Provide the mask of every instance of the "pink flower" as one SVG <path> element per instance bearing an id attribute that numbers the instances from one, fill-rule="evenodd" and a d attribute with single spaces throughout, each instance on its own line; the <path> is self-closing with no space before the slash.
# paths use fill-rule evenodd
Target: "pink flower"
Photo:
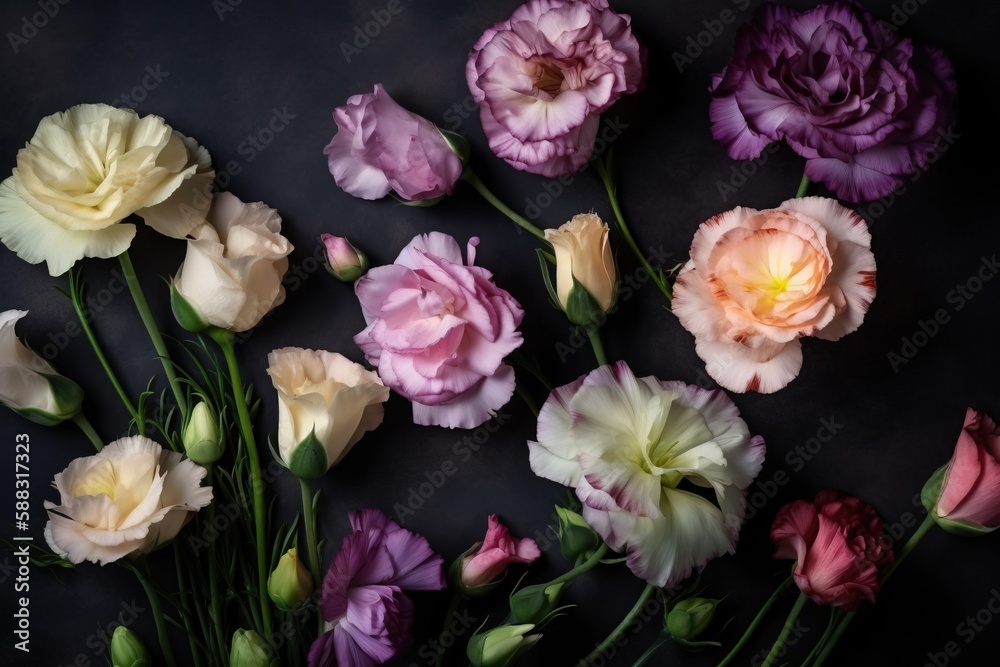
<path id="1" fill-rule="evenodd" d="M 809 336 L 834 341 L 858 329 L 875 295 L 875 258 L 870 250 L 871 236 L 862 217 L 833 200 L 818 196 L 787 200 L 776 209 L 760 211 L 742 207 L 715 216 L 700 226 L 693 239 L 690 259 L 676 279 L 672 309 L 682 325 L 696 337 L 696 352 L 706 363 L 707 371 L 720 385 L 732 391 L 771 393 L 784 387 L 798 375 L 803 360 L 799 338 Z"/>
<path id="2" fill-rule="evenodd" d="M 470 89 L 481 110 L 481 120 L 492 150 L 515 168 L 551 177 L 573 173 L 585 164 L 593 152 L 600 115 L 623 95 L 637 92 L 642 82 L 645 52 L 631 31 L 630 17 L 610 10 L 606 0 L 530 0 L 509 18 L 487 30 L 476 43 L 466 65 L 466 78 Z"/>
<path id="3" fill-rule="evenodd" d="M 383 664 L 409 647 L 414 604 L 403 594 L 403 590 L 423 591 L 440 590 L 446 587 L 442 558 L 433 552 L 426 539 L 397 525 L 378 510 L 367 509 L 349 514 L 353 533 L 347 536 L 324 578 L 319 607 L 326 624 L 324 633 L 313 642 L 308 655 L 308 667 L 332 667 L 336 665 L 360 667 Z"/>
<path id="4" fill-rule="evenodd" d="M 354 285 L 368 327 L 353 338 L 373 365 L 377 366 L 384 383 L 413 402 L 413 417 L 416 424 L 472 429 L 490 419 L 514 394 L 514 370 L 502 360 L 523 343 L 518 328 L 524 311 L 510 294 L 496 286 L 489 271 L 473 265 L 478 238 L 471 239 L 468 246 L 468 265 L 464 264 L 458 243 L 448 235 L 435 232 L 415 237 L 391 265 L 374 268 Z"/>
<path id="5" fill-rule="evenodd" d="M 990 532 L 1000 526 L 1000 444 L 1000 427 L 987 415 L 968 408 L 963 429 L 960 434 L 951 461 L 932 478 L 928 485 L 940 484 L 940 492 L 931 513 L 945 530 L 964 534 Z"/>
<path id="6" fill-rule="evenodd" d="M 339 187 L 356 197 L 372 200 L 382 198 L 392 190 L 402 199 L 414 201 L 435 199 L 451 192 L 463 169 L 461 161 L 451 148 L 437 127 L 427 119 L 406 110 L 389 97 L 380 84 L 375 84 L 374 93 L 351 96 L 346 105 L 333 110 L 338 131 L 324 151 L 328 158 L 329 169 Z"/>
<path id="7" fill-rule="evenodd" d="M 872 602 L 880 587 L 879 568 L 893 561 L 893 551 L 885 547 L 883 522 L 872 507 L 860 500 L 831 490 L 824 490 L 817 495 L 814 502 L 796 500 L 780 509 L 771 530 L 771 540 L 776 546 L 774 557 L 778 559 L 795 559 L 794 579 L 800 590 L 820 605 L 828 605 L 850 611 L 856 610 L 864 599 Z"/>
<path id="8" fill-rule="evenodd" d="M 461 570 L 461 582 L 464 587 L 472 588 L 488 584 L 499 578 L 511 564 L 530 564 L 539 558 L 541 553 L 535 541 L 529 538 L 518 539 L 512 538 L 507 528 L 499 522 L 497 515 L 493 514 L 488 517 L 488 528 L 484 541 L 478 544 L 475 552 L 464 557 Z"/>

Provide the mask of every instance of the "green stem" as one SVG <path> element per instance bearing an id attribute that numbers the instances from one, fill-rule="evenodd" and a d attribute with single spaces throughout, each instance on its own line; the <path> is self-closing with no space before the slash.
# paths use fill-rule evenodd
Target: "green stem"
<path id="1" fill-rule="evenodd" d="M 139 414 L 114 372 L 97 339 L 83 309 L 83 290 L 76 269 L 71 269 L 69 278 L 70 286 L 70 299 L 78 318 L 80 325 L 106 374 L 119 397 L 137 426 L 140 435 L 144 435 L 144 424 L 139 423 Z"/>
<path id="2" fill-rule="evenodd" d="M 772 646 L 761 667 L 771 667 L 778 658 L 781 653 L 786 641 L 794 626 L 803 608 L 810 599 L 805 593 L 800 593 L 777 639 Z"/>
<path id="3" fill-rule="evenodd" d="M 227 662 L 226 657 L 226 641 L 224 624 L 222 617 L 221 598 L 218 587 L 217 574 L 217 535 L 211 537 L 208 545 L 209 555 L 208 560 L 210 600 L 211 607 L 210 616 L 215 632 L 215 637 L 220 653 L 223 657 L 223 663 Z M 208 508 L 208 524 L 215 527 L 216 503 L 214 499 Z M 207 485 L 213 486 L 213 465 L 209 463 L 206 467 L 207 472 L 206 481 Z"/>
<path id="4" fill-rule="evenodd" d="M 475 173 L 472 169 L 467 167 L 460 177 L 471 185 L 491 204 L 515 223 L 541 240 L 546 241 L 545 236 L 543 231 L 522 216 L 518 214 L 507 206 L 495 196 Z"/>
<path id="5" fill-rule="evenodd" d="M 255 524 L 255 542 L 257 557 L 258 590 L 264 630 L 268 638 L 272 633 L 272 617 L 267 595 L 268 560 L 265 551 L 266 542 L 265 507 L 263 492 L 264 488 L 259 455 L 241 375 L 233 344 L 233 336 L 231 332 L 219 329 L 211 329 L 208 333 L 219 345 L 225 357 L 230 377 L 232 393 L 237 409 L 241 433 L 246 447 L 251 470 L 251 478 Z"/>
<path id="6" fill-rule="evenodd" d="M 175 566 L 178 584 L 179 606 L 184 624 L 185 631 L 188 636 L 189 644 L 193 662 L 195 667 L 201 667 L 202 663 L 201 658 L 201 652 L 197 650 L 197 645 L 191 615 L 188 609 L 189 602 L 188 597 L 188 593 L 182 568 L 182 563 L 180 546 L 180 542 L 175 540 L 173 546 Z"/>
<path id="7" fill-rule="evenodd" d="M 672 300 L 672 291 L 660 270 L 654 269 L 639 247 L 627 225 L 617 197 L 617 191 L 610 174 L 602 160 L 596 159 L 594 163 L 604 185 L 615 216 L 616 223 L 620 233 L 639 262 L 648 272 L 653 281 L 668 300 Z"/>
<path id="8" fill-rule="evenodd" d="M 793 582 L 793 577 L 789 576 L 784 580 L 765 603 L 740 639 L 727 655 L 716 667 L 724 667 L 731 662 L 745 645 L 773 606 L 787 590 Z"/>
<path id="9" fill-rule="evenodd" d="M 834 632 L 838 622 L 837 608 L 831 607 L 830 617 L 824 633 L 803 662 L 801 667 L 807 667 L 820 653 L 824 648 L 826 643 Z"/>
<path id="10" fill-rule="evenodd" d="M 603 655 L 605 651 L 621 637 L 637 616 L 641 613 L 646 602 L 656 589 L 653 585 L 647 584 L 636 603 L 615 629 L 596 647 L 582 660 L 577 665 L 577 667 L 587 667 L 595 659 Z"/>
<path id="11" fill-rule="evenodd" d="M 518 394 L 533 414 L 538 417 L 540 410 L 536 402 L 530 394 L 530 393 L 526 391 L 520 383 L 517 382 L 515 386 Z"/>
<path id="12" fill-rule="evenodd" d="M 567 582 L 587 572 L 600 563 L 609 548 L 607 544 L 602 544 L 588 560 L 553 580 L 549 585 L 554 585 Z"/>
<path id="13" fill-rule="evenodd" d="M 669 639 L 668 637 L 661 637 L 643 653 L 638 660 L 634 663 L 632 667 L 641 667 L 647 663 L 653 656 Z"/>
<path id="14" fill-rule="evenodd" d="M 450 627 L 454 616 L 465 596 L 457 589 L 453 594 L 447 611 L 444 620 L 441 632 L 439 636 L 438 646 L 436 654 L 435 667 L 442 667 L 444 657 L 446 652 L 445 643 L 446 636 L 450 633 Z"/>
<path id="15" fill-rule="evenodd" d="M 803 175 L 796 193 L 795 198 L 800 198 L 805 196 L 808 191 L 811 182 L 808 176 L 804 174 Z"/>
<path id="16" fill-rule="evenodd" d="M 174 368 L 165 342 L 159 330 L 146 300 L 127 251 L 118 256 L 125 279 L 138 311 L 163 367 L 169 384 L 184 421 L 187 414 L 187 406 L 184 394 Z"/>
<path id="17" fill-rule="evenodd" d="M 314 591 L 322 589 L 321 562 L 318 545 L 316 519 L 313 507 L 313 495 L 310 481 L 300 479 L 300 487 L 302 496 L 303 518 L 306 530 L 308 564 L 313 580 Z M 317 611 L 319 630 L 322 635 L 323 618 L 321 613 Z"/>
<path id="18" fill-rule="evenodd" d="M 163 658 L 168 667 L 176 667 L 177 663 L 170 643 L 166 625 L 162 610 L 159 596 L 149 578 L 148 565 L 143 561 L 139 561 L 133 568 L 149 600 L 156 627 Z"/>
<path id="19" fill-rule="evenodd" d="M 585 328 L 592 346 L 599 366 L 603 366 L 608 364 L 600 334 L 599 326 L 587 326 Z"/>
<path id="20" fill-rule="evenodd" d="M 104 448 L 104 443 L 90 422 L 82 411 L 80 411 L 72 417 L 72 420 L 90 440 L 98 452 Z"/>

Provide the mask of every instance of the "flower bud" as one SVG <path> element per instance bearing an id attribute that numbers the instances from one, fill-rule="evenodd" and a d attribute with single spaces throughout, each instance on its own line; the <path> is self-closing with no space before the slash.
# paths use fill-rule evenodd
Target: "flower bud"
<path id="1" fill-rule="evenodd" d="M 720 601 L 711 599 L 699 598 L 690 598 L 681 601 L 672 606 L 666 615 L 666 628 L 671 637 L 676 640 L 690 641 L 696 639 L 711 623 L 716 608 Z"/>
<path id="2" fill-rule="evenodd" d="M 520 623 L 541 624 L 557 607 L 558 603 L 566 584 L 562 583 L 556 584 L 544 583 L 521 588 L 510 595 L 510 607 L 511 613 L 515 620 Z"/>
<path id="3" fill-rule="evenodd" d="M 279 664 L 277 659 L 271 660 L 270 655 L 271 649 L 258 634 L 253 631 L 240 629 L 235 632 L 232 642 L 230 657 L 230 667 L 275 667 Z"/>
<path id="4" fill-rule="evenodd" d="M 573 324 L 594 325 L 614 305 L 617 289 L 617 274 L 608 239 L 609 227 L 596 214 L 575 215 L 572 220 L 558 228 L 545 230 L 545 238 L 551 242 L 556 258 L 556 291 L 559 304 Z"/>
<path id="5" fill-rule="evenodd" d="M 568 561 L 577 564 L 591 557 L 599 547 L 601 541 L 598 535 L 580 514 L 560 506 L 556 506 L 559 524 L 559 538 L 562 554 Z"/>
<path id="6" fill-rule="evenodd" d="M 210 327 L 210 325 L 191 303 L 178 291 L 175 281 L 170 281 L 170 301 L 171 309 L 177 322 L 186 330 L 191 332 L 198 333 L 204 331 Z"/>
<path id="7" fill-rule="evenodd" d="M 218 420 L 210 406 L 206 402 L 202 401 L 197 403 L 191 412 L 182 433 L 182 441 L 187 456 L 196 463 L 206 465 L 213 463 L 220 458 L 225 448 L 225 439 Z"/>
<path id="8" fill-rule="evenodd" d="M 532 624 L 500 626 L 484 633 L 478 633 L 471 638 L 467 647 L 467 655 L 472 667 L 506 667 L 513 664 L 543 636 L 539 634 L 530 635 L 526 634 L 536 627 Z"/>
<path id="9" fill-rule="evenodd" d="M 267 587 L 269 596 L 278 608 L 287 611 L 296 609 L 308 600 L 314 590 L 311 575 L 298 558 L 296 548 L 291 548 L 280 559 L 277 566 L 268 578 Z"/>
<path id="10" fill-rule="evenodd" d="M 489 593 L 499 584 L 509 567 L 516 564 L 531 564 L 540 557 L 541 553 L 535 541 L 529 538 L 513 538 L 507 527 L 500 522 L 496 514 L 488 516 L 488 528 L 483 541 L 475 544 L 458 558 L 449 570 L 452 580 L 468 597 L 481 597 Z"/>
<path id="11" fill-rule="evenodd" d="M 322 234 L 321 239 L 326 249 L 327 263 L 327 270 L 340 281 L 351 283 L 357 280 L 366 273 L 370 265 L 368 257 L 362 252 L 356 248 L 344 237 L 339 237 L 328 234 Z"/>
<path id="12" fill-rule="evenodd" d="M 110 647 L 111 660 L 113 667 L 150 667 L 151 663 L 150 656 L 146 648 L 135 634 L 124 626 L 118 626 L 115 630 L 112 637 Z"/>

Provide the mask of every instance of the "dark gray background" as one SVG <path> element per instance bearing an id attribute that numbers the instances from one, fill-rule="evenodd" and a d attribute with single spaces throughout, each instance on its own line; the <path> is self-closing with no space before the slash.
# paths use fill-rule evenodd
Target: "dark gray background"
<path id="1" fill-rule="evenodd" d="M 296 246 L 291 262 L 305 277 L 289 283 L 288 300 L 238 349 L 243 368 L 265 399 L 258 426 L 261 441 L 276 431 L 275 394 L 265 373 L 267 351 L 287 345 L 330 349 L 363 360 L 351 338 L 364 324 L 351 289 L 335 282 L 311 260 L 322 232 L 346 235 L 378 263 L 388 263 L 416 233 L 438 230 L 458 237 L 481 236 L 477 259 L 526 307 L 524 351 L 539 356 L 550 379 L 563 384 L 594 367 L 588 347 L 561 361 L 555 346 L 571 338 L 564 316 L 549 307 L 537 273 L 534 238 L 519 232 L 465 185 L 439 207 L 419 209 L 353 199 L 334 186 L 321 151 L 335 130 L 331 109 L 380 81 L 400 103 L 471 139 L 479 173 L 516 209 L 544 201 L 546 179 L 513 170 L 490 153 L 476 113 L 464 119 L 452 109 L 470 99 L 463 75 L 467 53 L 484 28 L 509 16 L 518 0 L 484 3 L 402 0 L 402 10 L 348 63 L 340 47 L 388 4 L 380 0 L 334 2 L 90 2 L 51 2 L 59 10 L 15 53 L 8 36 L 2 42 L 0 166 L 5 174 L 42 117 L 81 102 L 119 103 L 157 67 L 163 80 L 130 101 L 140 114 L 155 113 L 208 148 L 220 172 L 231 159 L 241 167 L 227 188 L 246 201 L 263 200 L 282 213 L 285 233 Z M 994 2 L 869 2 L 878 17 L 906 19 L 900 33 L 944 48 L 955 65 L 960 86 L 958 138 L 940 160 L 888 206 L 864 208 L 873 226 L 880 292 L 862 328 L 838 344 L 808 340 L 801 376 L 776 396 L 733 395 L 747 422 L 768 441 L 768 460 L 753 492 L 766 503 L 745 526 L 738 554 L 710 564 L 703 580 L 709 595 L 729 594 L 720 616 L 736 618 L 720 638 L 730 647 L 787 568 L 771 560 L 768 527 L 780 504 L 834 486 L 868 499 L 890 524 L 922 516 L 913 499 L 927 477 L 949 457 L 968 404 L 1000 417 L 997 383 L 997 281 L 993 279 L 959 311 L 948 295 L 1000 249 L 994 153 L 998 10 Z M 738 204 L 769 208 L 795 193 L 804 162 L 784 146 L 724 201 L 717 184 L 729 182 L 734 164 L 708 132 L 708 76 L 726 64 L 737 28 L 730 24 L 680 73 L 671 58 L 729 8 L 741 23 L 751 11 L 741 2 L 660 3 L 618 0 L 615 9 L 632 15 L 636 32 L 650 48 L 648 91 L 624 101 L 606 115 L 627 127 L 615 144 L 624 207 L 640 242 L 683 258 L 698 223 Z M 510 419 L 466 462 L 452 451 L 466 433 L 412 425 L 407 401 L 395 396 L 388 402 L 385 423 L 320 483 L 325 497 L 320 519 L 329 559 L 347 530 L 346 511 L 371 505 L 390 512 L 449 458 L 459 469 L 408 521 L 449 561 L 482 536 L 488 513 L 497 512 L 518 536 L 544 535 L 563 489 L 530 473 L 524 441 L 534 435 L 534 419 L 516 397 L 504 411 Z M 962 539 L 934 530 L 850 631 L 829 665 L 925 665 L 930 653 L 964 667 L 996 663 L 1000 618 L 970 638 L 957 625 L 981 611 L 1000 587 L 997 538 Z M 37 570 L 31 578 L 32 659 L 12 651 L 13 582 L 6 569 L 0 587 L 0 652 L 6 664 L 69 665 L 80 652 L 97 665 L 95 634 L 133 600 L 147 606 L 130 572 L 86 564 L 56 580 Z M 705 382 L 691 337 L 664 308 L 660 293 L 648 286 L 621 307 L 604 331 L 610 358 L 626 358 L 638 375 Z M 557 622 L 524 665 L 570 665 L 616 624 L 643 586 L 621 566 L 581 578 L 567 598 L 579 607 Z M 12 535 L 13 438 L 22 431 L 32 437 L 32 534 L 41 539 L 50 479 L 73 458 L 93 451 L 72 425 L 47 430 L 0 410 L 0 435 L 5 447 L 2 538 Z M 66 283 L 0 249 L 0 309 L 30 309 L 18 332 L 39 351 L 74 318 L 69 302 L 51 289 Z M 102 309 L 95 328 L 133 394 L 161 372 L 129 297 L 118 295 Z M 87 390 L 86 411 L 108 441 L 122 433 L 128 422 L 83 336 L 72 337 L 54 363 Z M 155 312 L 166 331 L 176 333 L 160 278 L 176 271 L 184 245 L 142 228 L 131 252 Z M 557 226 L 574 214 L 593 209 L 608 219 L 611 212 L 593 170 L 580 173 L 542 212 L 541 226 Z M 897 373 L 886 359 L 943 307 L 951 319 Z M 417 594 L 416 647 L 436 634 L 447 596 Z M 8 0 L 0 11 L 2 33 L 20 32 L 42 4 L 34 0 Z M 611 664 L 629 665 L 652 641 L 661 623 L 655 617 L 629 638 Z M 270 122 L 276 109 L 295 116 L 265 149 L 251 155 L 245 140 Z M 753 664 L 754 653 L 771 645 L 792 597 L 767 622 L 736 664 Z M 842 426 L 803 466 L 786 457 L 817 435 L 825 419 Z M 825 625 L 826 614 L 813 607 L 802 619 L 809 631 L 787 657 L 799 661 Z M 83 264 L 91 295 L 109 286 L 116 262 L 91 260 Z M 541 582 L 567 568 L 556 548 L 548 550 L 528 581 Z M 299 501 L 296 481 L 284 476 L 272 488 L 286 517 Z M 666 648 L 662 664 L 713 665 L 723 654 L 674 655 Z M 133 626 L 151 647 L 156 642 L 152 619 L 144 612 Z M 615 239 L 622 273 L 634 273 L 635 261 Z M 957 658 L 943 655 L 947 642 L 956 642 Z M 404 664 L 427 664 L 415 651 Z M 482 621 L 487 605 L 472 610 Z"/>

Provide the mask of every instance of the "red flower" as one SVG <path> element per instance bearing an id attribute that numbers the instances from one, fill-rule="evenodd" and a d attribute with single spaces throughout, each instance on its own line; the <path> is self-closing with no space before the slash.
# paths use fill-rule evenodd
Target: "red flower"
<path id="1" fill-rule="evenodd" d="M 872 603 L 879 588 L 879 567 L 893 561 L 893 551 L 884 547 L 884 524 L 872 507 L 860 500 L 831 490 L 824 490 L 818 494 L 814 502 L 796 501 L 784 506 L 778 513 L 771 530 L 771 539 L 776 545 L 775 558 L 796 559 L 794 578 L 799 589 L 820 605 L 829 605 L 849 611 L 856 610 L 864 599 Z"/>

